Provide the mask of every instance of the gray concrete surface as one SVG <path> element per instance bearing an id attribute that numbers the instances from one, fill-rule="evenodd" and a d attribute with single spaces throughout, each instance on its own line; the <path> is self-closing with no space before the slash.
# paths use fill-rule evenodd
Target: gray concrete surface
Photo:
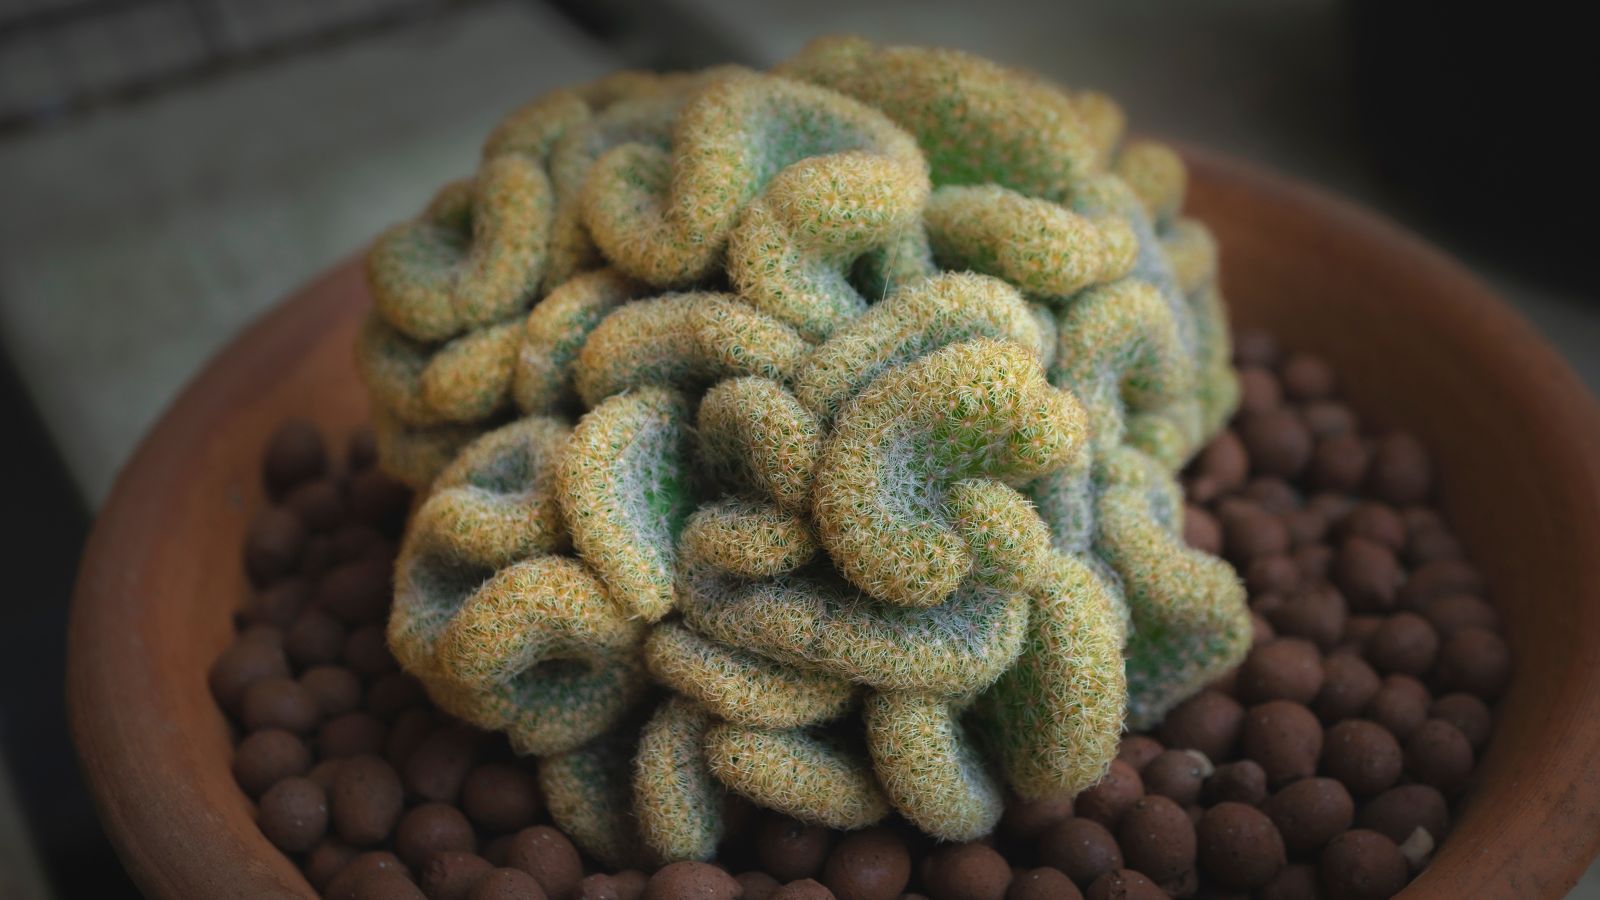
<path id="1" fill-rule="evenodd" d="M 307 55 L 0 143 L 0 334 L 91 507 L 98 504 L 143 432 L 188 377 L 232 334 L 298 284 L 357 249 L 384 225 L 416 213 L 438 185 L 472 171 L 480 141 L 500 115 L 544 90 L 614 69 L 617 59 L 559 19 L 525 5 L 503 4 L 470 11 L 435 25 L 385 34 L 337 52 Z"/>

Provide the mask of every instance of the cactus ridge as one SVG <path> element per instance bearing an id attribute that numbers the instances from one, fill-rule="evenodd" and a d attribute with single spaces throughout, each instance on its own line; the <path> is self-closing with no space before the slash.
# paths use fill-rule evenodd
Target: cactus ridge
<path id="1" fill-rule="evenodd" d="M 367 258 L 374 309 L 356 340 L 356 359 L 372 402 L 381 465 L 422 492 L 397 558 L 389 645 L 443 709 L 533 754 L 551 816 L 592 856 L 616 867 L 710 858 L 723 834 L 726 793 L 828 828 L 864 828 L 895 813 L 940 840 L 974 840 L 994 828 L 1009 793 L 1032 801 L 1076 794 L 1106 772 L 1124 725 L 1146 726 L 1240 660 L 1251 634 L 1241 586 L 1228 564 L 1184 546 L 1176 474 L 1238 403 L 1214 238 L 1182 209 L 1188 177 L 1181 156 L 1155 142 L 1126 139 L 1123 111 L 1102 93 L 1069 90 L 970 55 L 833 38 L 814 43 L 770 74 L 730 67 L 667 77 L 632 71 L 548 94 L 513 112 L 491 133 L 473 177 L 447 186 L 419 216 L 384 233 Z"/>

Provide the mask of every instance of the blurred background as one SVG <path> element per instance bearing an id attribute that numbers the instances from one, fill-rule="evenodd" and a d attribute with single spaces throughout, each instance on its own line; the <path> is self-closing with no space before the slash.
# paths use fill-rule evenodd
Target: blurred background
<path id="1" fill-rule="evenodd" d="M 0 897 L 135 896 L 98 827 L 78 775 L 62 709 L 63 633 L 76 560 L 91 517 L 145 429 L 212 352 L 285 293 L 361 247 L 379 228 L 416 212 L 439 184 L 471 171 L 481 139 L 504 112 L 545 90 L 623 67 L 674 69 L 730 61 L 766 67 L 822 33 L 849 31 L 887 42 L 954 46 L 1115 96 L 1138 131 L 1220 150 L 1321 185 L 1396 218 L 1460 256 L 1556 343 L 1592 388 L 1600 385 L 1600 314 L 1587 273 L 1595 182 L 1579 131 L 1594 100 L 1593 71 L 1581 72 L 1579 14 L 1542 1 L 1484 8 L 1362 0 L 1278 0 L 1025 2 L 622 0 L 0 0 L 0 422 L 8 480 L 0 546 L 9 595 L 0 607 Z M 1592 871 L 1573 897 L 1600 898 L 1600 874 Z"/>

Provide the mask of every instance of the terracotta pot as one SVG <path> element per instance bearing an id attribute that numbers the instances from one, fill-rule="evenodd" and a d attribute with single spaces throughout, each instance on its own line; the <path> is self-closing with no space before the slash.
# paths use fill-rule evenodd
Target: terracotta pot
<path id="1" fill-rule="evenodd" d="M 1290 345 L 1326 355 L 1367 422 L 1408 427 L 1434 448 L 1445 510 L 1482 568 L 1509 629 L 1516 670 L 1469 804 L 1431 867 L 1403 895 L 1435 898 L 1559 896 L 1577 879 L 1600 839 L 1600 410 L 1555 352 L 1480 283 L 1425 244 L 1372 216 L 1300 186 L 1203 154 L 1194 154 L 1190 209 L 1213 226 L 1221 242 L 1226 293 L 1237 322 L 1268 327 Z M 156 426 L 122 474 L 91 535 L 72 607 L 68 690 L 75 739 L 105 826 L 139 885 L 152 897 L 314 896 L 296 868 L 262 837 L 231 774 L 229 727 L 207 692 L 206 671 L 233 634 L 229 616 L 247 595 L 239 551 L 247 523 L 264 502 L 257 461 L 266 436 L 287 415 L 308 416 L 335 435 L 345 435 L 366 416 L 349 349 L 366 297 L 358 264 L 348 263 L 294 296 L 239 338 L 199 375 Z"/>

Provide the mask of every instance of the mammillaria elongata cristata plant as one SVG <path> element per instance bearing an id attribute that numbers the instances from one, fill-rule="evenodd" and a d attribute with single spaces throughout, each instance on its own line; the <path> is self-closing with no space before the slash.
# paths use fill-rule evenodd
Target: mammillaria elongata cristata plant
<path id="1" fill-rule="evenodd" d="M 1183 546 L 1175 472 L 1231 412 L 1236 397 L 1210 234 L 1181 214 L 1186 172 L 1178 156 L 1155 142 L 1124 142 L 1116 104 L 959 53 L 821 40 L 770 74 L 730 68 L 674 77 L 627 73 L 548 95 L 515 112 L 492 134 L 475 177 L 444 189 L 422 216 L 382 235 L 368 258 L 375 309 L 357 344 L 387 469 L 427 492 L 404 539 L 388 636 L 397 656 L 444 708 L 540 757 L 540 781 L 553 816 L 591 853 L 615 865 L 711 856 L 721 838 L 724 791 L 828 827 L 862 828 L 895 811 L 933 836 L 968 840 L 994 827 L 1008 790 L 1028 799 L 1073 794 L 1101 776 L 1125 724 L 1146 725 L 1240 659 L 1251 633 L 1240 587 L 1227 564 Z"/>

